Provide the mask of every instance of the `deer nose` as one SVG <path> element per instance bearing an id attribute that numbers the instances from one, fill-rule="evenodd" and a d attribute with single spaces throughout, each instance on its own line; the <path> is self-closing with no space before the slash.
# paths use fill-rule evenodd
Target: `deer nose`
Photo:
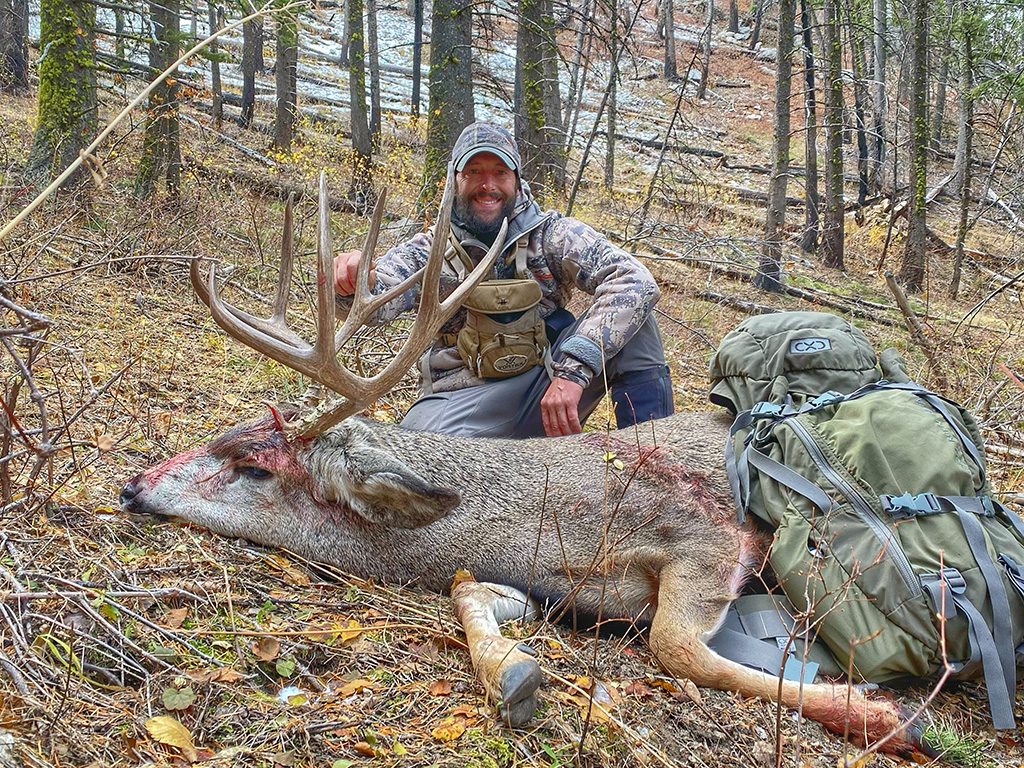
<path id="1" fill-rule="evenodd" d="M 122 509 L 130 512 L 136 499 L 141 489 L 140 481 L 141 475 L 137 475 L 125 484 L 120 494 L 119 498 Z"/>

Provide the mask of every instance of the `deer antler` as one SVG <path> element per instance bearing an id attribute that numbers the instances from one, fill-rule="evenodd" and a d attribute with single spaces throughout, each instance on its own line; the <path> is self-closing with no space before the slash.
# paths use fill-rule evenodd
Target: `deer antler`
<path id="1" fill-rule="evenodd" d="M 215 266 L 211 268 L 204 284 L 197 260 L 191 262 L 190 275 L 193 286 L 219 326 L 241 343 L 315 380 L 344 398 L 324 413 L 289 426 L 290 435 L 307 439 L 361 410 L 390 389 L 405 375 L 436 335 L 441 326 L 455 314 L 469 292 L 489 274 L 498 255 L 508 225 L 506 220 L 487 255 L 445 301 L 440 301 L 439 284 L 447 242 L 454 188 L 453 170 L 450 166 L 430 252 L 425 267 L 384 293 L 374 296 L 369 285 L 369 271 L 382 219 L 386 194 L 382 191 L 374 210 L 358 268 L 353 305 L 341 328 L 336 331 L 333 261 L 326 176 L 322 171 L 319 181 L 317 304 L 317 337 L 312 346 L 286 326 L 285 315 L 290 289 L 293 258 L 292 229 L 293 203 L 290 197 L 286 206 L 280 272 L 272 314 L 265 320 L 225 303 L 218 295 Z M 408 339 L 388 365 L 374 376 L 362 377 L 345 368 L 337 359 L 339 351 L 381 306 L 410 288 L 422 279 L 419 307 Z"/>

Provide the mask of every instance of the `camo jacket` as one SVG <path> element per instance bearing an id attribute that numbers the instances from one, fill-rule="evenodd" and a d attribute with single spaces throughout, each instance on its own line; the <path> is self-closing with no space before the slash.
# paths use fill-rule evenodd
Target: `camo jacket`
<path id="1" fill-rule="evenodd" d="M 541 314 L 544 318 L 568 303 L 575 288 L 594 296 L 592 305 L 572 336 L 562 342 L 552 366 L 554 375 L 575 381 L 585 387 L 603 370 L 604 361 L 616 355 L 646 321 L 661 294 L 649 270 L 627 252 L 611 244 L 608 239 L 584 223 L 551 211 L 542 213 L 530 195 L 527 183 L 522 182 L 503 248 L 492 275 L 494 279 L 515 277 L 515 256 L 519 239 L 527 238 L 527 269 L 542 289 Z M 466 311 L 462 308 L 444 326 L 421 360 L 421 394 L 457 390 L 485 383 L 470 372 L 451 341 L 465 323 Z M 425 265 L 435 234 L 432 228 L 391 249 L 376 261 L 376 295 L 396 286 Z M 417 306 L 420 291 L 418 283 L 380 308 L 373 321 L 386 323 Z M 452 232 L 476 264 L 486 254 L 488 247 L 453 222 Z M 460 282 L 454 270 L 447 262 L 442 271 L 440 294 L 442 300 L 452 293 Z"/>

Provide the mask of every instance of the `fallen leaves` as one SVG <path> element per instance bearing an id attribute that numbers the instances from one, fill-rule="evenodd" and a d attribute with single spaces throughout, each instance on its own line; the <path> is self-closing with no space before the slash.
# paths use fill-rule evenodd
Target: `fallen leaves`
<path id="1" fill-rule="evenodd" d="M 188 607 L 180 607 L 182 608 L 171 609 L 165 612 L 162 618 L 162 625 L 169 629 L 177 629 L 182 626 L 188 614 Z"/>
<path id="2" fill-rule="evenodd" d="M 184 710 L 189 708 L 196 701 L 196 695 L 194 691 L 191 687 L 184 687 L 180 688 L 172 687 L 167 687 L 162 693 L 162 703 L 165 708 L 172 711 Z"/>
<path id="3" fill-rule="evenodd" d="M 432 729 L 431 734 L 435 740 L 449 742 L 454 741 L 461 737 L 466 729 L 466 720 L 456 717 L 450 716 L 443 719 L 436 727 Z"/>
<path id="4" fill-rule="evenodd" d="M 428 693 L 432 696 L 449 696 L 452 692 L 452 685 L 451 681 L 443 679 L 436 679 L 428 686 Z"/>
<path id="5" fill-rule="evenodd" d="M 260 660 L 269 662 L 277 658 L 280 652 L 280 641 L 271 636 L 263 636 L 253 643 L 251 649 L 254 655 Z"/>
<path id="6" fill-rule="evenodd" d="M 229 683 L 233 683 L 245 678 L 244 674 L 230 667 L 224 667 L 208 670 L 198 670 L 189 673 L 189 678 L 195 682 L 201 684 L 212 682 Z"/>
<path id="7" fill-rule="evenodd" d="M 364 690 L 372 690 L 374 687 L 374 683 L 368 679 L 358 678 L 346 683 L 339 691 L 338 695 L 342 698 L 346 698 L 354 694 L 362 692 Z"/>
<path id="8" fill-rule="evenodd" d="M 461 705 L 452 710 L 450 715 L 442 719 L 431 731 L 432 736 L 436 741 L 449 742 L 458 740 L 465 732 L 467 728 L 477 723 L 481 716 L 479 709 L 467 705 Z"/>
<path id="9" fill-rule="evenodd" d="M 185 758 L 191 762 L 195 762 L 198 757 L 191 732 L 179 721 L 174 717 L 167 714 L 150 718 L 145 723 L 145 728 L 152 738 L 159 743 L 177 748 Z"/>

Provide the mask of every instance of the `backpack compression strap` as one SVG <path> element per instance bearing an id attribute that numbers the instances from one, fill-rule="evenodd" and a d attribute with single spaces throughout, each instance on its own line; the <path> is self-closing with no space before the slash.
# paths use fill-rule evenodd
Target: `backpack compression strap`
<path id="1" fill-rule="evenodd" d="M 719 655 L 772 676 L 779 676 L 781 670 L 783 679 L 810 684 L 817 678 L 819 670 L 829 675 L 837 676 L 843 673 L 829 651 L 821 643 L 811 642 L 805 623 L 798 627 L 793 615 L 793 607 L 782 594 L 753 594 L 742 596 L 732 601 L 726 613 L 723 624 L 708 641 L 708 647 Z"/>
<path id="2" fill-rule="evenodd" d="M 995 640 L 979 610 L 966 595 L 966 582 L 958 569 L 946 568 L 940 573 L 928 574 L 921 576 L 921 582 L 931 601 L 934 609 L 943 621 L 953 620 L 958 608 L 968 621 L 971 658 L 968 664 L 974 665 L 981 662 L 988 695 L 993 724 L 996 729 L 1013 729 L 1015 725 L 1013 714 L 1013 704 L 1014 688 L 1008 688 L 1010 681 L 1001 673 L 1000 656 Z"/>

